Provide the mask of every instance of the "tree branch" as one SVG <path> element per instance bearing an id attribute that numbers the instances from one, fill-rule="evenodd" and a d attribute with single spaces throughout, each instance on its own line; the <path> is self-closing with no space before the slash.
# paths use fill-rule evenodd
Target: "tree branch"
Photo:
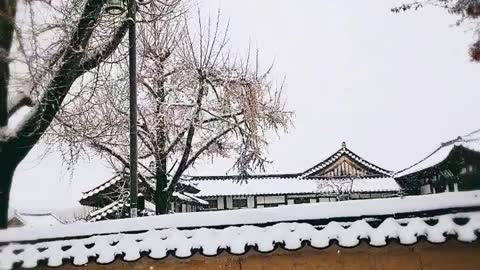
<path id="1" fill-rule="evenodd" d="M 94 141 L 93 141 L 89 144 L 91 144 L 92 148 L 96 149 L 101 152 L 104 152 L 108 154 L 116 159 L 125 166 L 125 168 L 131 169 L 130 168 L 130 163 L 119 154 L 117 153 L 112 149 L 106 146 Z M 140 174 L 138 174 L 138 175 L 141 180 L 146 182 L 146 179 Z"/>
<path id="2" fill-rule="evenodd" d="M 172 179 L 172 183 L 175 184 L 176 179 L 180 177 L 182 172 L 185 170 L 185 166 L 188 161 L 192 146 L 192 142 L 195 132 L 195 125 L 198 121 L 201 110 L 202 101 L 205 88 L 202 81 L 200 81 L 200 88 L 198 93 L 196 102 L 197 108 L 191 123 L 190 124 L 188 129 L 187 136 L 185 144 L 185 148 L 182 155 L 177 171 Z M 169 186 L 173 186 L 172 184 Z"/>
<path id="3" fill-rule="evenodd" d="M 16 1 L 0 0 L 0 128 L 8 125 L 8 84 L 10 76 L 9 67 L 9 53 L 12 45 L 15 21 L 16 9 Z"/>
<path id="4" fill-rule="evenodd" d="M 5 146 L 10 151 L 15 153 L 15 159 L 13 162 L 19 163 L 28 153 L 38 141 L 50 124 L 57 113 L 60 109 L 63 101 L 76 78 L 82 75 L 85 71 L 79 68 L 81 60 L 85 54 L 85 49 L 95 28 L 95 26 L 100 16 L 104 1 L 92 0 L 88 0 L 84 7 L 83 12 L 69 41 L 62 59 L 61 64 L 53 76 L 41 98 L 39 103 L 33 107 L 31 111 L 19 125 L 16 136 L 8 138 L 8 141 Z"/>
<path id="5" fill-rule="evenodd" d="M 10 100 L 9 100 L 7 109 L 8 113 L 8 117 L 10 117 L 21 108 L 25 106 L 27 106 L 31 107 L 34 105 L 33 101 L 30 96 L 22 92 L 21 92 L 17 94 Z"/>
<path id="6" fill-rule="evenodd" d="M 80 68 L 84 70 L 89 70 L 96 67 L 101 62 L 108 58 L 116 49 L 123 39 L 128 29 L 128 20 L 124 20 L 120 26 L 115 32 L 111 40 L 105 44 L 104 44 L 102 48 L 98 49 L 96 53 L 90 56 L 86 59 L 82 61 Z"/>
<path id="7" fill-rule="evenodd" d="M 209 141 L 194 154 L 185 165 L 185 169 L 187 168 L 194 163 L 196 159 L 214 143 L 227 134 L 232 131 L 237 127 L 234 126 L 227 129 L 213 138 Z M 243 121 L 238 124 L 241 124 L 246 121 Z M 182 174 L 185 170 L 181 172 Z"/>

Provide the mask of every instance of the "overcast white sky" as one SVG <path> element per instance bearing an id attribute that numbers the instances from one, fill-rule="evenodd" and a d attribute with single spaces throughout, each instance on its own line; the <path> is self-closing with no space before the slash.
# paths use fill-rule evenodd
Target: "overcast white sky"
<path id="1" fill-rule="evenodd" d="M 230 32 L 232 47 L 240 49 L 248 47 L 249 42 L 259 47 L 265 64 L 275 58 L 275 73 L 278 80 L 287 77 L 285 92 L 289 109 L 295 110 L 294 127 L 289 132 L 271 140 L 268 157 L 274 161 L 267 172 L 296 172 L 304 170 L 332 154 L 345 141 L 351 150 L 380 166 L 390 170 L 402 169 L 423 157 L 444 141 L 480 128 L 480 92 L 478 88 L 480 65 L 469 62 L 468 46 L 473 40 L 473 34 L 464 27 L 451 27 L 456 18 L 439 9 L 427 8 L 403 14 L 393 14 L 388 11 L 400 1 L 334 1 L 224 0 L 220 1 L 207 1 L 201 4 L 203 12 L 215 13 L 220 6 L 224 19 L 230 18 Z M 110 172 L 99 159 L 79 163 L 71 179 L 55 153 L 40 160 L 41 145 L 19 166 L 15 175 L 11 197 L 13 206 L 19 208 L 69 207 L 77 204 L 81 192 L 106 180 Z M 231 166 L 227 160 L 198 165 L 197 174 L 223 174 Z"/>

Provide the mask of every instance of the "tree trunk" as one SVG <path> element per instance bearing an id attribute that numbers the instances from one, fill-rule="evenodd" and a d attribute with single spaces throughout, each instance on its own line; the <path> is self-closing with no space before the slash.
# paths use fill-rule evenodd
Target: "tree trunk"
<path id="1" fill-rule="evenodd" d="M 170 193 L 166 188 L 168 179 L 167 176 L 164 172 L 160 172 L 162 173 L 157 174 L 156 181 L 155 203 L 156 210 L 156 214 L 158 215 L 167 214 L 170 207 L 169 208 L 170 198 Z"/>
<path id="2" fill-rule="evenodd" d="M 158 117 L 158 123 L 155 127 L 156 140 L 154 143 L 158 152 L 157 153 L 155 162 L 156 168 L 156 185 L 155 198 L 156 214 L 158 215 L 167 214 L 170 207 L 170 201 L 171 193 L 167 187 L 168 183 L 167 168 L 167 158 L 165 153 L 167 141 L 166 126 L 165 124 L 163 104 L 165 101 L 165 90 L 164 86 L 165 80 L 161 77 L 157 82 L 157 95 L 156 114 Z"/>
<path id="3" fill-rule="evenodd" d="M 7 163 L 6 159 L 8 158 L 4 152 L 0 157 L 0 164 L 2 165 L 0 171 L 0 229 L 4 229 L 7 228 L 8 220 L 8 216 L 9 200 L 11 185 L 13 178 L 14 171 L 17 166 Z"/>

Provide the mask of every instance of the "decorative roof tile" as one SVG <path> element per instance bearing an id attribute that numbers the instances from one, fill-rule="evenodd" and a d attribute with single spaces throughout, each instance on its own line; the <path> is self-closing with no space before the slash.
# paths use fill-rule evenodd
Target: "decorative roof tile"
<path id="1" fill-rule="evenodd" d="M 307 245 L 317 248 L 328 248 L 335 239 L 340 247 L 355 247 L 365 240 L 369 245 L 379 247 L 387 245 L 391 239 L 396 239 L 402 244 L 407 245 L 416 244 L 423 235 L 431 243 L 444 243 L 449 235 L 462 242 L 472 242 L 478 239 L 476 234 L 480 229 L 480 213 L 476 213 L 443 215 L 434 217 L 438 222 L 433 226 L 427 224 L 423 218 L 413 218 L 400 222 L 392 218 L 386 218 L 376 229 L 363 219 L 346 224 L 331 222 L 324 226 L 315 226 L 305 223 L 280 223 L 265 227 L 252 226 L 230 227 L 219 229 L 202 228 L 194 230 L 164 229 L 132 234 L 111 234 L 78 239 L 62 240 L 29 244 L 9 244 L 0 251 L 0 269 L 11 269 L 13 265 L 21 263 L 21 267 L 30 268 L 37 266 L 39 260 L 47 259 L 47 265 L 51 267 L 57 267 L 63 264 L 65 260 L 70 260 L 75 265 L 84 265 L 93 259 L 102 264 L 113 262 L 118 256 L 122 256 L 124 261 L 135 261 L 145 255 L 154 259 L 162 259 L 171 254 L 179 258 L 187 258 L 197 253 L 208 256 L 214 256 L 227 249 L 231 254 L 240 255 L 253 248 L 262 253 L 271 252 L 281 246 L 286 250 L 297 250 Z M 455 224 L 456 217 L 468 218 L 468 222 L 464 225 Z"/>

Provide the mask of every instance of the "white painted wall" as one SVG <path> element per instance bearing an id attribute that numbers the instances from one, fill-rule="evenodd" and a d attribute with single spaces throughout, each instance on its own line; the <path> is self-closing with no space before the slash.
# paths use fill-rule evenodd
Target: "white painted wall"
<path id="1" fill-rule="evenodd" d="M 253 200 L 255 200 L 254 196 L 248 196 L 247 199 L 247 208 L 254 208 L 255 206 L 255 201 Z"/>
<path id="2" fill-rule="evenodd" d="M 285 197 L 283 196 L 266 196 L 264 197 L 265 201 L 264 203 L 268 204 L 273 203 L 285 203 Z"/>
<path id="3" fill-rule="evenodd" d="M 232 196 L 226 196 L 226 209 L 233 209 L 233 203 Z"/>
<path id="4" fill-rule="evenodd" d="M 217 198 L 218 209 L 223 209 L 225 208 L 224 201 L 224 197 L 221 196 Z"/>

